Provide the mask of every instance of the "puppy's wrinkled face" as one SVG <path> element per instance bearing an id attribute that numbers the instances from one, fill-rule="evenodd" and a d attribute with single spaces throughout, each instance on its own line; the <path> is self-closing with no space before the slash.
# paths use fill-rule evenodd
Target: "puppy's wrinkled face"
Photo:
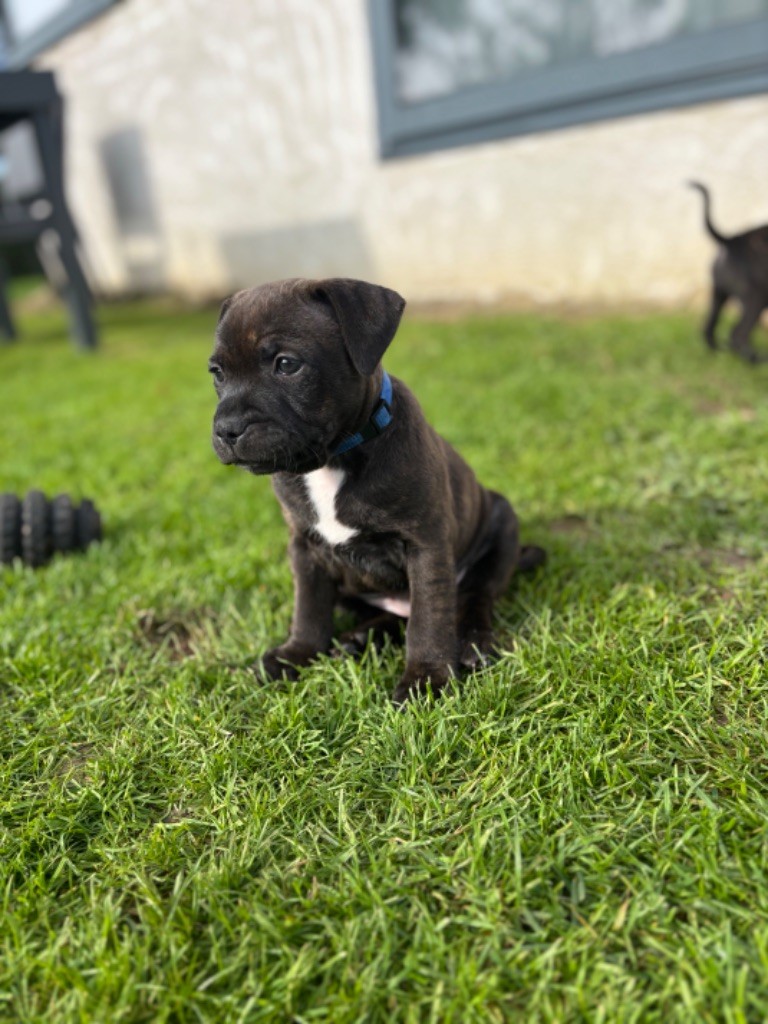
<path id="1" fill-rule="evenodd" d="M 289 279 L 239 293 L 225 303 L 216 332 L 216 344 L 209 366 L 219 400 L 213 423 L 213 447 L 222 463 L 239 465 L 258 475 L 282 471 L 304 473 L 326 464 L 333 443 L 365 401 L 365 378 L 354 367 L 332 305 L 311 281 Z"/>

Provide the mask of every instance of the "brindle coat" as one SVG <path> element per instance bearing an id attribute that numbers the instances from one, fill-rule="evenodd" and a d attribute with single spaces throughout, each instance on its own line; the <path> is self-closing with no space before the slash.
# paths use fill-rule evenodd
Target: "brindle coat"
<path id="1" fill-rule="evenodd" d="M 398 703 L 429 686 L 438 693 L 461 666 L 473 668 L 493 652 L 492 614 L 494 602 L 506 589 L 515 568 L 531 568 L 545 559 L 539 548 L 519 549 L 517 518 L 505 497 L 483 488 L 466 462 L 426 421 L 415 397 L 403 382 L 393 377 L 392 422 L 382 433 L 341 455 L 332 454 L 341 441 L 367 424 L 378 401 L 383 373 L 380 361 L 399 324 L 405 301 L 392 290 L 346 278 L 316 281 L 298 279 L 270 284 L 234 295 L 222 308 L 211 366 L 219 399 L 214 421 L 213 446 L 222 462 L 273 475 L 274 488 L 289 526 L 295 598 L 291 631 L 287 641 L 262 656 L 263 676 L 291 675 L 333 645 L 333 607 L 340 602 L 368 612 L 362 628 L 343 638 L 347 646 L 359 646 L 369 627 L 391 635 L 400 620 L 391 613 L 374 612 L 366 603 L 377 596 L 384 605 L 405 597 L 409 604 L 406 667 L 392 698 Z M 339 486 L 331 498 L 339 544 L 325 536 L 306 476 L 316 471 Z"/>

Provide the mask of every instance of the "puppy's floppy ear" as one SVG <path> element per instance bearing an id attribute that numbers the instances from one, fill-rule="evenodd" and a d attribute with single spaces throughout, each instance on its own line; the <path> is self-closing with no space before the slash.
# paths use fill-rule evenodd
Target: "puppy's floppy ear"
<path id="1" fill-rule="evenodd" d="M 340 326 L 344 342 L 354 367 L 361 375 L 368 376 L 373 372 L 396 333 L 406 301 L 393 290 L 380 286 L 353 279 L 333 278 L 312 282 L 311 293 L 313 297 L 326 301 L 331 307 Z"/>
<path id="2" fill-rule="evenodd" d="M 226 314 L 231 305 L 235 296 L 234 294 L 224 299 L 223 303 L 222 303 L 217 323 L 219 325 Z"/>

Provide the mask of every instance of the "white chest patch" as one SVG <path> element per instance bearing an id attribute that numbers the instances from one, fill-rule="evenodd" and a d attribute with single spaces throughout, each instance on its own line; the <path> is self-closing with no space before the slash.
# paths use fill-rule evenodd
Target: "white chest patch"
<path id="1" fill-rule="evenodd" d="M 345 477 L 343 470 L 324 467 L 304 475 L 308 494 L 316 515 L 315 529 L 330 545 L 341 545 L 352 539 L 357 531 L 341 523 L 336 516 L 335 498 L 344 481 Z"/>

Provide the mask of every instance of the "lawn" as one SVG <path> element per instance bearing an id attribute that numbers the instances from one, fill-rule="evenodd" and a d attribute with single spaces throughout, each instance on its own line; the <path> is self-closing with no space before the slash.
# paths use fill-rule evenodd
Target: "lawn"
<path id="1" fill-rule="evenodd" d="M 18 1022 L 525 1022 L 758 1022 L 768 1006 L 768 767 L 764 752 L 767 696 L 768 370 L 704 352 L 693 314 L 584 317 L 514 315 L 441 321 L 407 316 L 385 365 L 412 385 L 432 421 L 472 462 L 484 482 L 508 495 L 521 517 L 524 540 L 548 548 L 549 565 L 515 585 L 497 615 L 508 654 L 453 695 L 396 712 L 388 701 L 402 665 L 401 649 L 321 661 L 293 684 L 259 685 L 246 666 L 288 629 L 291 600 L 285 529 L 268 482 L 219 465 L 208 442 L 214 395 L 205 369 L 216 313 L 144 304 L 102 310 L 103 346 L 93 357 L 70 348 L 59 312 L 35 311 L 23 318 L 24 340 L 0 351 L 0 490 L 62 492 L 95 498 L 106 521 L 104 544 L 37 570 L 0 568 L 1 805 L 0 1020 Z"/>

